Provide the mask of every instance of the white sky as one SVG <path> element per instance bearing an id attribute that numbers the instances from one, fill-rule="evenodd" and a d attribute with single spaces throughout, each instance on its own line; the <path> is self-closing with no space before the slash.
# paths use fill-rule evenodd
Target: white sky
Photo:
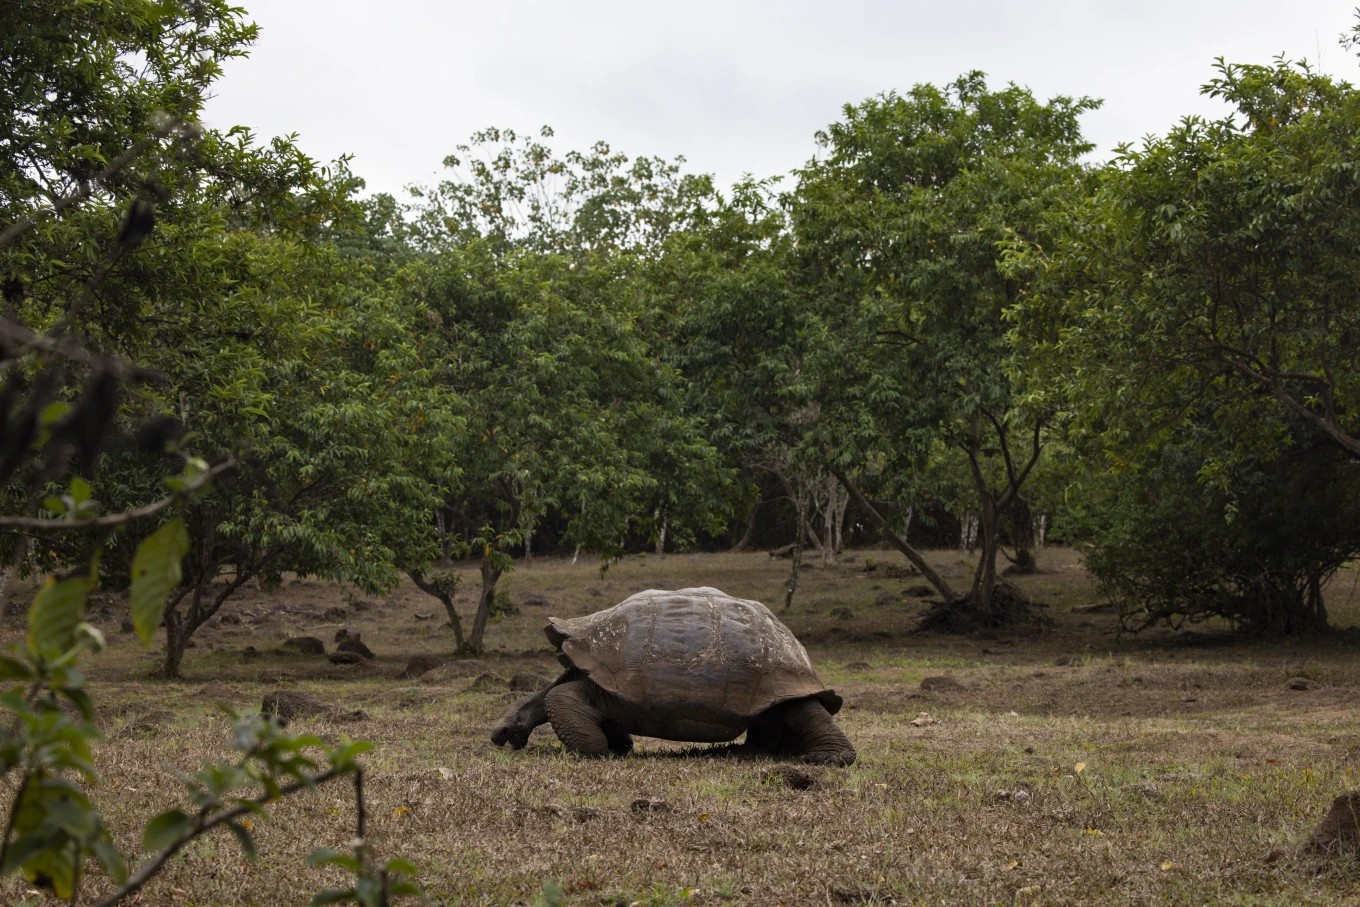
<path id="1" fill-rule="evenodd" d="M 883 0 L 696 0 L 666 4 L 634 0 L 241 0 L 262 32 L 249 58 L 230 63 L 205 116 L 210 126 L 250 125 L 261 139 L 297 132 L 302 150 L 325 162 L 347 153 L 372 192 L 437 181 L 443 157 L 488 125 L 536 134 L 542 124 L 554 127 L 557 149 L 586 148 L 599 139 L 630 156 L 686 157 L 688 171 L 713 173 L 723 188 L 748 172 L 760 177 L 786 173 L 814 156 L 814 132 L 839 118 L 842 105 L 923 82 L 944 83 L 973 68 L 985 71 L 992 88 L 1012 82 L 1027 86 L 1042 100 L 1058 94 L 1104 98 L 1104 108 L 1085 116 L 1084 131 L 1102 155 L 1119 142 L 1163 132 L 1186 114 L 1220 115 L 1225 109 L 1198 94 L 1219 55 L 1233 62 L 1268 63 L 1280 53 L 1352 82 L 1360 81 L 1360 62 L 1337 44 L 1354 23 L 1357 2 L 1313 0 L 960 0 L 930 3 Z"/>

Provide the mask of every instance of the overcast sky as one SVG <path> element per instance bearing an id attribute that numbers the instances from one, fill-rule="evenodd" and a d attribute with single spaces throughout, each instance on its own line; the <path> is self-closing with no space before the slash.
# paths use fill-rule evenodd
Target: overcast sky
<path id="1" fill-rule="evenodd" d="M 443 158 L 475 131 L 491 125 L 529 133 L 546 124 L 556 129 L 558 149 L 584 148 L 601 139 L 630 156 L 685 157 L 690 171 L 713 173 L 724 187 L 748 172 L 760 177 L 787 173 L 815 154 L 814 132 L 839 118 L 842 105 L 923 82 L 942 84 L 971 69 L 983 70 L 993 88 L 1012 82 L 1027 86 L 1042 100 L 1058 94 L 1102 98 L 1105 106 L 1083 119 L 1085 133 L 1104 155 L 1117 143 L 1163 132 L 1185 114 L 1220 115 L 1224 109 L 1198 94 L 1219 55 L 1233 62 L 1268 63 L 1280 53 L 1352 82 L 1360 80 L 1360 64 L 1337 41 L 1355 22 L 1356 3 L 1316 0 L 959 0 L 927 3 L 883 0 L 691 0 L 687 3 L 601 0 L 241 0 L 262 30 L 249 58 L 230 63 L 205 116 L 211 126 L 248 125 L 263 139 L 295 132 L 304 151 L 324 161 L 348 153 L 372 192 L 437 181 Z"/>

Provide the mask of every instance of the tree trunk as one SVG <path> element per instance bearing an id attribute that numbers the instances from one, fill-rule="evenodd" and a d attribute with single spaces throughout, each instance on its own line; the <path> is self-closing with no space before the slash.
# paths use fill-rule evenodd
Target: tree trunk
<path id="1" fill-rule="evenodd" d="M 464 650 L 471 654 L 482 654 L 485 629 L 494 605 L 495 593 L 498 582 L 503 573 L 503 569 L 494 565 L 491 559 L 484 557 L 480 565 L 481 585 L 477 610 Z"/>
<path id="2" fill-rule="evenodd" d="M 187 594 L 183 592 L 167 604 L 163 625 L 166 630 L 166 648 L 160 675 L 166 679 L 180 679 L 182 659 L 193 633 L 219 611 L 223 603 L 243 585 L 263 572 L 266 557 L 255 567 L 242 572 L 238 566 L 236 576 L 215 596 L 210 597 L 212 581 L 221 565 L 214 565 L 212 569 L 202 573 L 193 587 L 188 610 L 181 613 L 179 606 Z"/>
<path id="3" fill-rule="evenodd" d="M 837 547 L 835 542 L 838 532 L 836 517 L 838 494 L 838 486 L 834 476 L 828 475 L 825 480 L 826 502 L 824 509 L 822 559 L 823 567 L 827 567 L 836 562 Z"/>
<path id="4" fill-rule="evenodd" d="M 182 659 L 187 646 L 189 635 L 184 626 L 183 618 L 178 609 L 178 601 L 173 601 L 167 606 L 163 621 L 166 634 L 165 647 L 159 675 L 166 680 L 180 679 Z"/>
<path id="5" fill-rule="evenodd" d="M 462 624 L 453 602 L 453 598 L 457 583 L 447 587 L 437 581 L 433 582 L 426 580 L 419 571 L 408 571 L 408 575 L 419 589 L 429 595 L 438 599 L 445 609 L 449 625 L 453 630 L 455 638 L 455 651 L 460 652 L 464 651 L 465 642 Z"/>
<path id="6" fill-rule="evenodd" d="M 660 555 L 664 553 L 665 549 L 668 527 L 668 519 L 659 506 L 654 512 L 654 519 L 657 525 L 657 536 L 655 542 L 655 554 Z"/>
<path id="7" fill-rule="evenodd" d="M 756 531 L 758 513 L 761 500 L 758 498 L 749 505 L 746 516 L 744 533 L 739 541 L 730 549 L 730 553 L 739 553 L 749 549 Z"/>
<path id="8" fill-rule="evenodd" d="M 922 555 L 903 538 L 891 530 L 884 518 L 843 471 L 838 470 L 833 473 L 850 496 L 866 514 L 879 530 L 921 573 L 924 578 L 948 601 L 954 601 L 959 597 L 939 573 L 928 564 Z"/>
<path id="9" fill-rule="evenodd" d="M 978 518 L 978 547 L 981 551 L 979 566 L 976 570 L 971 595 L 975 605 L 985 610 L 990 610 L 996 585 L 996 562 L 999 545 L 999 521 L 994 502 L 986 489 L 982 489 L 980 510 Z"/>
<path id="10" fill-rule="evenodd" d="M 822 541 L 817 535 L 811 524 L 809 516 L 810 504 L 810 490 L 806 487 L 806 483 L 799 481 L 790 481 L 786 474 L 781 471 L 778 475 L 785 488 L 787 494 L 795 506 L 797 525 L 796 533 L 797 537 L 797 543 L 801 548 L 804 538 L 815 550 L 821 550 L 823 546 Z"/>

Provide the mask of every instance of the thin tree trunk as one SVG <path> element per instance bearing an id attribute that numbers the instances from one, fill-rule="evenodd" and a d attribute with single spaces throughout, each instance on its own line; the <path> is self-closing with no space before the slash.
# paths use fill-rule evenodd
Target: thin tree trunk
<path id="1" fill-rule="evenodd" d="M 167 679 L 178 679 L 181 675 L 182 659 L 194 632 L 218 612 L 225 601 L 243 585 L 262 574 L 265 563 L 270 559 L 267 555 L 255 567 L 243 572 L 239 567 L 233 579 L 214 596 L 209 596 L 213 579 L 222 565 L 217 565 L 202 574 L 193 587 L 187 612 L 181 613 L 179 606 L 186 595 L 173 599 L 167 606 L 163 622 L 166 632 L 166 648 L 160 675 Z"/>
<path id="2" fill-rule="evenodd" d="M 979 518 L 978 546 L 981 550 L 979 566 L 976 570 L 971 594 L 975 605 L 990 610 L 996 583 L 996 561 L 999 548 L 999 522 L 994 503 L 984 489 Z"/>
<path id="3" fill-rule="evenodd" d="M 803 482 L 791 482 L 781 470 L 778 475 L 785 488 L 786 492 L 795 505 L 797 516 L 797 531 L 798 543 L 801 547 L 803 538 L 816 550 L 821 550 L 823 546 L 822 541 L 817 535 L 811 524 L 808 513 L 809 509 L 809 492 Z"/>
<path id="4" fill-rule="evenodd" d="M 822 559 L 822 564 L 824 568 L 836 562 L 836 548 L 834 540 L 836 535 L 836 526 L 835 515 L 837 496 L 837 484 L 834 476 L 828 475 L 825 480 L 826 502 L 824 509 Z"/>
<path id="5" fill-rule="evenodd" d="M 750 546 L 756 531 L 758 510 L 762 500 L 758 498 L 749 505 L 746 516 L 746 523 L 744 532 L 740 540 L 730 550 L 731 554 L 746 551 Z"/>
<path id="6" fill-rule="evenodd" d="M 483 639 L 487 623 L 494 605 L 495 594 L 498 582 L 503 573 L 502 569 L 492 564 L 491 558 L 483 558 L 480 568 L 481 578 L 478 606 L 466 645 L 466 651 L 472 654 L 481 654 L 483 650 Z"/>
<path id="7" fill-rule="evenodd" d="M 866 514 L 879 530 L 921 573 L 924 578 L 948 601 L 956 600 L 958 596 L 941 575 L 925 560 L 923 556 L 902 537 L 896 534 L 887 524 L 885 519 L 844 472 L 838 470 L 833 473 L 855 502 Z"/>
<path id="8" fill-rule="evenodd" d="M 419 589 L 429 595 L 438 599 L 444 607 L 448 618 L 448 623 L 454 632 L 455 640 L 455 651 L 460 652 L 464 651 L 465 642 L 462 624 L 453 602 L 454 588 L 445 589 L 438 583 L 428 581 L 417 571 L 408 571 L 408 575 Z"/>

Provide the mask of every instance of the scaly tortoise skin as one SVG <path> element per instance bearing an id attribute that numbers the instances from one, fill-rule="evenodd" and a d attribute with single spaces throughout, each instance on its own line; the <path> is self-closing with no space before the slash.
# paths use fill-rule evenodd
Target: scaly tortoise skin
<path id="1" fill-rule="evenodd" d="M 712 587 L 673 591 L 649 590 L 632 596 L 612 608 L 574 619 L 551 618 L 545 631 L 566 671 L 558 680 L 509 709 L 493 729 L 492 741 L 522 748 L 534 728 L 549 721 L 568 749 L 585 755 L 624 754 L 632 748 L 631 734 L 688 742 L 726 742 L 746 733 L 745 750 L 801 756 L 808 761 L 848 765 L 855 759 L 854 747 L 829 717 L 840 709 L 843 700 L 820 682 L 803 646 L 767 607 L 758 602 L 734 598 Z"/>

